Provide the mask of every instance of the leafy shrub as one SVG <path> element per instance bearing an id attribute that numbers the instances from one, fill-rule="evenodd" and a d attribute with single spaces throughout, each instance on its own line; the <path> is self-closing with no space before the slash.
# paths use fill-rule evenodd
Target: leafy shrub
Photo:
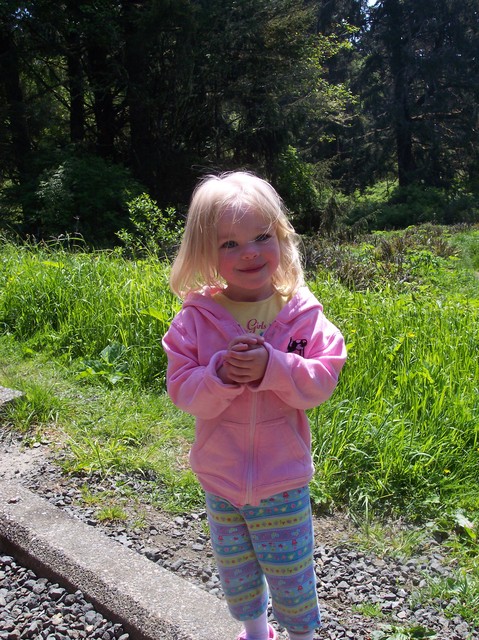
<path id="1" fill-rule="evenodd" d="M 377 220 L 377 228 L 382 229 L 391 228 L 395 229 L 428 222 L 443 223 L 444 209 L 447 201 L 447 197 L 445 193 L 439 189 L 430 187 L 424 188 L 418 185 L 411 185 L 407 187 L 399 187 L 394 190 L 391 198 L 379 212 Z"/>
<path id="2" fill-rule="evenodd" d="M 322 228 L 329 232 L 336 227 L 342 214 L 342 210 L 338 200 L 333 193 L 328 176 L 329 170 L 327 163 L 315 164 L 308 163 L 300 157 L 296 149 L 290 146 L 280 157 L 278 162 L 276 186 L 293 214 L 292 219 L 294 225 L 298 232 L 306 232 Z"/>
<path id="3" fill-rule="evenodd" d="M 473 223 L 479 221 L 479 196 L 459 187 L 449 190 L 423 186 L 416 184 L 405 187 L 400 187 L 395 183 L 382 182 L 368 189 L 361 195 L 357 194 L 354 198 L 354 203 L 348 216 L 348 224 L 353 225 L 362 222 L 369 230 L 376 229 L 399 229 L 428 222 L 436 224 L 456 224 L 462 222 Z"/>
<path id="4" fill-rule="evenodd" d="M 91 155 L 76 156 L 72 154 L 56 166 L 43 172 L 36 193 L 38 204 L 35 223 L 38 229 L 36 234 L 44 238 L 64 234 L 80 234 L 90 243 L 100 246 L 111 246 L 115 238 L 115 233 L 128 221 L 127 201 L 141 192 L 141 186 L 135 181 L 124 167 L 113 164 L 99 157 Z"/>
<path id="5" fill-rule="evenodd" d="M 440 277 L 441 269 L 447 268 L 448 260 L 457 256 L 457 250 L 451 242 L 451 238 L 447 228 L 429 224 L 416 227 L 410 227 L 403 231 L 391 232 L 378 232 L 363 237 L 361 241 L 354 244 L 347 244 L 326 242 L 319 235 L 303 238 L 305 268 L 309 276 L 313 277 L 320 271 L 326 271 L 333 274 L 351 290 L 364 291 L 370 289 L 378 290 L 390 284 L 405 287 L 409 290 L 419 287 L 424 280 L 433 281 Z"/>
<path id="6" fill-rule="evenodd" d="M 78 374 L 78 379 L 90 378 L 94 378 L 106 381 L 111 387 L 121 381 L 129 380 L 128 371 L 128 364 L 126 358 L 127 349 L 121 344 L 114 342 L 109 344 L 102 350 L 97 359 L 88 358 L 83 360 L 80 370 Z"/>
<path id="7" fill-rule="evenodd" d="M 444 211 L 444 224 L 473 223 L 479 222 L 479 196 L 460 188 L 450 192 Z"/>
<path id="8" fill-rule="evenodd" d="M 181 240 L 182 227 L 177 221 L 176 211 L 172 208 L 168 208 L 163 212 L 148 194 L 144 193 L 128 202 L 129 220 L 131 224 L 131 230 L 123 228 L 116 234 L 123 243 L 128 253 L 135 258 L 142 257 L 148 255 L 171 258 Z"/>

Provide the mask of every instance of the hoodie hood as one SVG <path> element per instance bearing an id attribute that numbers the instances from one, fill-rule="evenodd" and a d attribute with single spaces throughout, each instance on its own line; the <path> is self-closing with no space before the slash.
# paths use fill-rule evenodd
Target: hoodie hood
<path id="1" fill-rule="evenodd" d="M 295 322 L 298 317 L 306 312 L 316 309 L 318 312 L 322 312 L 323 308 L 321 304 L 306 286 L 303 286 L 298 289 L 291 299 L 283 308 L 275 319 L 275 323 L 286 324 Z M 206 315 L 217 321 L 225 322 L 225 315 L 229 316 L 236 326 L 236 322 L 224 308 L 214 300 L 214 295 L 224 291 L 218 287 L 205 287 L 201 291 L 188 294 L 183 304 L 183 309 L 190 307 L 194 307 Z"/>

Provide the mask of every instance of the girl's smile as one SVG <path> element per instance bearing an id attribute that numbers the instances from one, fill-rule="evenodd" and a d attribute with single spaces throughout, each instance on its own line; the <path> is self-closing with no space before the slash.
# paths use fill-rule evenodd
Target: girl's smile
<path id="1" fill-rule="evenodd" d="M 218 240 L 218 272 L 225 281 L 227 285 L 224 293 L 231 299 L 239 301 L 255 301 L 265 299 L 274 293 L 272 278 L 278 267 L 280 259 L 280 247 L 276 231 L 262 215 L 249 207 L 238 209 L 228 208 L 222 213 L 218 222 L 217 236 Z"/>

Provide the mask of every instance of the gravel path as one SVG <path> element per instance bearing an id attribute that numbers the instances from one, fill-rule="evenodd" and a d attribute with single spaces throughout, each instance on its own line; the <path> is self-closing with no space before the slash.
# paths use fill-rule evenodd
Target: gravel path
<path id="1" fill-rule="evenodd" d="M 362 552 L 352 542 L 353 527 L 343 515 L 315 519 L 316 542 L 315 559 L 318 578 L 318 591 L 323 617 L 323 627 L 315 640 L 371 640 L 374 632 L 388 624 L 407 629 L 418 625 L 435 632 L 437 640 L 466 640 L 479 639 L 479 634 L 458 616 L 447 616 L 451 603 L 437 600 L 424 604 L 412 604 L 411 595 L 431 578 L 449 574 L 445 559 L 440 547 L 433 539 L 424 544 L 420 555 L 404 561 Z M 160 565 L 197 584 L 219 598 L 223 597 L 208 538 L 204 512 L 172 516 L 151 507 L 143 497 L 147 495 L 150 486 L 144 481 L 126 477 L 111 479 L 65 477 L 52 461 L 48 445 L 22 451 L 18 442 L 4 442 L 1 447 L 6 451 L 0 463 L 0 478 L 15 478 L 31 490 L 90 525 L 102 529 L 105 534 Z M 80 638 L 98 638 L 102 640 L 128 640 L 128 636 L 121 627 L 105 619 L 85 600 L 80 592 L 70 593 L 59 586 L 37 576 L 10 556 L 0 554 L 0 640 L 27 638 L 42 640 L 64 640 Z M 119 492 L 119 480 L 123 486 L 124 508 L 129 515 L 126 521 L 109 524 L 100 524 L 94 507 L 88 508 L 84 504 L 85 486 L 92 495 L 101 490 Z M 381 616 L 369 617 L 365 615 L 365 607 L 379 611 Z M 283 629 L 279 629 L 281 639 L 288 638 Z"/>

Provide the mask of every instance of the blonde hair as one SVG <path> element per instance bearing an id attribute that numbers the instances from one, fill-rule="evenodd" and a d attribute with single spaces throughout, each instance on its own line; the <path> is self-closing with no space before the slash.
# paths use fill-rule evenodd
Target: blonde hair
<path id="1" fill-rule="evenodd" d="M 228 207 L 237 211 L 247 205 L 266 219 L 277 234 L 280 248 L 280 260 L 278 268 L 273 276 L 272 281 L 276 289 L 286 295 L 294 293 L 304 282 L 303 270 L 298 249 L 299 238 L 287 217 L 287 210 L 280 196 L 268 182 L 248 172 L 238 171 L 208 176 L 201 181 L 194 190 L 189 209 L 184 233 L 180 247 L 171 269 L 170 284 L 172 291 L 183 299 L 189 292 L 201 290 L 205 285 L 223 287 L 224 283 L 218 273 L 217 267 L 218 261 L 217 228 L 219 217 Z"/>

